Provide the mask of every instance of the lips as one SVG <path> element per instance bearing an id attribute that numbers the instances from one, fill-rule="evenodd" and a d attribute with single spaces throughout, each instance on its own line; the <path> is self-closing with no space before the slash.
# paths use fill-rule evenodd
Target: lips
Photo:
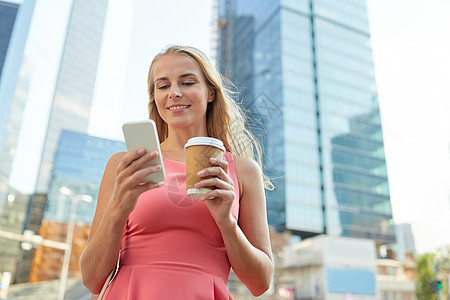
<path id="1" fill-rule="evenodd" d="M 167 108 L 170 110 L 175 110 L 186 109 L 190 107 L 190 105 L 174 105 Z"/>

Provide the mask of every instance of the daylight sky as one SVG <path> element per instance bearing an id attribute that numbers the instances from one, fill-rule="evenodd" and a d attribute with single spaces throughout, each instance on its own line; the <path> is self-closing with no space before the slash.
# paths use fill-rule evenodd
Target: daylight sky
<path id="1" fill-rule="evenodd" d="M 411 223 L 418 252 L 432 251 L 439 245 L 450 244 L 450 65 L 450 2 L 446 0 L 432 0 L 428 1 L 414 0 L 369 0 L 368 4 L 375 64 L 375 70 L 378 88 L 389 179 L 394 218 L 395 223 Z"/>

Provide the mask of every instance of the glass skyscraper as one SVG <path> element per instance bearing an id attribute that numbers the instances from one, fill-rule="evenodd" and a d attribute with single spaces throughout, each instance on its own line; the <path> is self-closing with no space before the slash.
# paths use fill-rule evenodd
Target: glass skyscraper
<path id="1" fill-rule="evenodd" d="M 51 178 L 47 198 L 47 202 L 39 232 L 42 237 L 52 240 L 65 240 L 67 231 L 67 224 L 71 221 L 77 223 L 75 232 L 74 231 L 69 271 L 69 277 L 80 277 L 78 262 L 85 245 L 97 203 L 97 195 L 102 175 L 108 160 L 115 152 L 126 151 L 125 142 L 111 140 L 92 136 L 82 133 L 62 130 L 54 158 Z M 31 268 L 29 275 L 30 282 L 55 279 L 59 278 L 61 265 L 48 262 L 62 260 L 63 255 L 61 251 L 45 247 L 38 247 L 35 252 L 33 262 L 29 261 Z M 75 212 L 71 220 L 71 209 L 74 198 L 86 195 L 92 197 L 93 202 L 77 201 L 75 208 Z"/>
<path id="2" fill-rule="evenodd" d="M 53 169 L 49 187 L 47 204 L 43 219 L 64 223 L 68 223 L 71 205 L 71 197 L 63 194 L 60 191 L 62 187 L 71 190 L 74 194 L 83 195 L 88 195 L 92 197 L 94 201 L 87 203 L 79 200 L 75 218 L 75 222 L 90 225 L 94 215 L 98 190 L 104 169 L 109 158 L 115 153 L 126 150 L 124 142 L 111 140 L 92 136 L 82 133 L 63 130 L 61 134 L 55 155 Z"/>
<path id="3" fill-rule="evenodd" d="M 46 205 L 49 186 L 57 144 L 63 129 L 87 133 L 88 128 L 104 26 L 108 4 L 108 0 L 52 0 L 40 1 L 32 0 L 10 1 L 0 0 L 0 61 L 2 62 L 0 82 L 0 218 L 0 230 L 13 231 L 21 234 L 25 228 L 38 233 Z M 19 250 L 16 242 L 2 242 L 0 248 L 0 262 L 4 258 L 17 264 L 17 269 L 3 269 L 2 271 L 16 271 L 15 282 L 27 281 L 33 251 L 23 252 L 18 259 L 16 254 Z M 21 207 L 20 217 L 14 218 L 7 215 L 15 208 Z M 5 223 L 11 223 L 13 219 L 18 220 L 13 227 Z"/>
<path id="4" fill-rule="evenodd" d="M 265 169 L 275 185 L 275 190 L 267 193 L 269 223 L 279 230 L 287 229 L 304 238 L 321 234 L 372 239 L 381 244 L 394 242 L 395 238 L 382 132 L 375 80 L 366 2 L 362 1 L 346 0 L 337 2 L 329 0 L 264 0 L 260 1 L 222 0 L 219 6 L 219 31 L 218 64 L 222 71 L 235 83 L 244 106 L 250 113 L 250 122 L 260 139 L 265 151 Z"/>
<path id="5" fill-rule="evenodd" d="M 21 70 L 22 58 L 35 4 L 35 0 L 18 1 L 0 1 L 0 230 L 16 233 L 22 232 L 29 197 L 9 188 L 9 176 L 11 169 L 23 117 L 23 109 L 26 103 L 26 98 L 22 90 L 27 86 L 29 74 L 26 69 Z M 14 270 L 18 251 L 18 242 L 10 240 L 2 239 L 0 243 L 0 270 L 5 271 Z"/>
<path id="6" fill-rule="evenodd" d="M 65 45 L 62 55 L 49 120 L 36 187 L 36 193 L 47 193 L 52 168 L 52 164 L 60 133 L 62 129 L 87 132 L 95 85 L 100 51 L 107 8 L 108 0 L 73 0 L 65 41 Z"/>
<path id="7" fill-rule="evenodd" d="M 26 69 L 20 72 L 25 45 L 28 34 L 35 3 L 35 0 L 25 0 L 20 3 L 7 1 L 0 1 L 0 215 L 8 193 L 8 182 L 20 130 L 26 98 L 23 91 L 28 82 L 28 74 Z"/>
<path id="8" fill-rule="evenodd" d="M 0 1 L 0 78 L 1 80 L 1 75 L 7 52 L 10 42 L 13 29 L 19 6 L 18 4 L 2 1 Z"/>

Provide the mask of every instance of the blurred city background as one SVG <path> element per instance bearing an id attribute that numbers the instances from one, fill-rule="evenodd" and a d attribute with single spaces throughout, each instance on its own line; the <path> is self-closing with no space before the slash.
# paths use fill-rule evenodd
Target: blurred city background
<path id="1" fill-rule="evenodd" d="M 450 2 L 443 0 L 420 1 L 356 0 L 194 0 L 189 1 L 103 0 L 0 0 L 0 299 L 90 299 L 90 293 L 81 285 L 78 259 L 84 248 L 95 209 L 98 186 L 107 160 L 113 153 L 125 150 L 121 129 L 122 122 L 147 118 L 147 71 L 153 56 L 170 44 L 191 45 L 203 50 L 235 85 L 239 100 L 248 112 L 251 125 L 264 147 L 264 166 L 276 189 L 267 192 L 267 209 L 276 268 L 272 288 L 260 299 L 447 299 L 449 294 L 450 250 L 450 58 Z M 235 299 L 254 299 L 232 272 L 228 286 Z"/>

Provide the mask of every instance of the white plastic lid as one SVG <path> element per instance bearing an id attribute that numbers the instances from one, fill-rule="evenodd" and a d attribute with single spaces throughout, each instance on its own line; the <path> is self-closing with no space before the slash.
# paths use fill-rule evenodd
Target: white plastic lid
<path id="1" fill-rule="evenodd" d="M 218 139 L 209 137 L 192 137 L 194 138 L 190 138 L 184 147 L 186 148 L 190 146 L 203 145 L 207 145 L 216 147 L 224 151 L 225 152 L 226 150 L 224 146 L 222 141 Z"/>

